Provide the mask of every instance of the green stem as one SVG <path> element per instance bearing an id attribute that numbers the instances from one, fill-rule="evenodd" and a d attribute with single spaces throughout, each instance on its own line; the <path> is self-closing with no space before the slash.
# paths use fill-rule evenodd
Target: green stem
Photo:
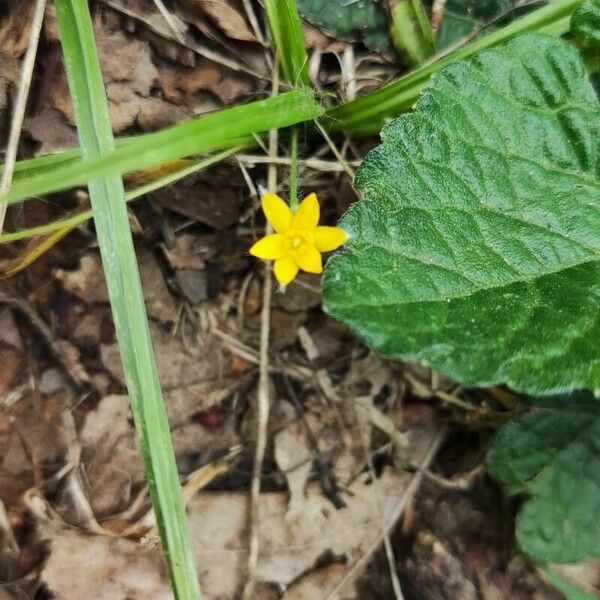
<path id="1" fill-rule="evenodd" d="M 432 29 L 422 4 L 420 0 L 390 0 L 390 7 L 392 20 L 391 25 L 391 36 L 395 47 L 409 66 L 417 66 L 425 62 L 435 51 L 435 47 Z"/>
<path id="2" fill-rule="evenodd" d="M 289 185 L 289 202 L 292 212 L 296 211 L 298 207 L 298 129 L 294 126 L 291 131 L 290 158 L 290 171 L 289 176 L 290 180 Z"/>

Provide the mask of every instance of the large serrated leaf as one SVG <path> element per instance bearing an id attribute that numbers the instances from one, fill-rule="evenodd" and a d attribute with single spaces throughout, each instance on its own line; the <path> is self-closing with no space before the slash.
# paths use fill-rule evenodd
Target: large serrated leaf
<path id="1" fill-rule="evenodd" d="M 382 130 L 383 143 L 369 154 L 357 174 L 355 184 L 363 196 L 344 217 L 341 224 L 352 236 L 344 251 L 335 256 L 326 267 L 324 303 L 326 310 L 354 330 L 367 343 L 388 356 L 423 362 L 468 386 L 504 384 L 535 395 L 584 388 L 600 389 L 600 270 L 597 263 L 600 252 L 600 109 L 577 52 L 568 43 L 541 35 L 525 34 L 499 48 L 482 52 L 470 61 L 451 64 L 438 73 L 411 113 L 394 121 Z"/>
<path id="2" fill-rule="evenodd" d="M 581 6 L 573 13 L 571 21 L 571 29 L 573 33 L 587 44 L 594 46 L 600 45 L 600 0 L 585 0 Z"/>
<path id="3" fill-rule="evenodd" d="M 488 456 L 488 467 L 492 475 L 505 482 L 510 493 L 525 493 L 531 497 L 524 505 L 517 520 L 517 541 L 524 551 L 542 561 L 569 563 L 578 561 L 588 556 L 600 556 L 600 400 L 580 395 L 572 398 L 557 397 L 538 400 L 532 409 L 503 426 L 496 435 Z"/>

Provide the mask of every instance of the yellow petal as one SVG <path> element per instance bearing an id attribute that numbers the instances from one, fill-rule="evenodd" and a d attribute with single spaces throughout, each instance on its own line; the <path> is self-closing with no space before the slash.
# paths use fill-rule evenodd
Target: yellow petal
<path id="1" fill-rule="evenodd" d="M 307 245 L 302 251 L 297 253 L 295 257 L 299 267 L 303 270 L 310 273 L 319 274 L 323 271 L 321 254 L 319 252 L 315 247 Z"/>
<path id="2" fill-rule="evenodd" d="M 287 253 L 287 248 L 285 236 L 278 234 L 270 234 L 257 241 L 249 250 L 250 254 L 256 257 L 267 260 L 274 260 L 282 257 Z"/>
<path id="3" fill-rule="evenodd" d="M 278 282 L 284 286 L 288 285 L 296 276 L 298 272 L 298 266 L 292 257 L 286 255 L 285 257 L 277 259 L 274 264 L 274 273 Z"/>
<path id="4" fill-rule="evenodd" d="M 314 245 L 319 252 L 328 252 L 336 249 L 347 241 L 348 237 L 345 231 L 337 227 L 320 226 L 316 228 L 314 239 Z"/>
<path id="5" fill-rule="evenodd" d="M 277 233 L 285 233 L 291 226 L 293 215 L 288 205 L 280 197 L 275 194 L 269 193 L 265 193 L 261 199 L 261 203 L 263 211 L 267 219 Z"/>
<path id="6" fill-rule="evenodd" d="M 291 227 L 295 230 L 304 231 L 313 231 L 317 227 L 320 216 L 320 209 L 318 200 L 315 193 L 311 193 L 302 201 L 297 211 L 294 215 Z"/>

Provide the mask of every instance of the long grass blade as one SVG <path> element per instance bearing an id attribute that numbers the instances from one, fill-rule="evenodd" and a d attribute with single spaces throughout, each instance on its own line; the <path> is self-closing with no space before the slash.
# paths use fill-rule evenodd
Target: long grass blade
<path id="1" fill-rule="evenodd" d="M 194 161 L 190 164 L 126 192 L 125 201 L 130 202 L 144 195 L 169 185 L 189 175 L 200 171 L 245 149 L 243 146 L 237 146 L 230 149 L 201 160 Z M 65 235 L 92 218 L 92 210 L 84 210 L 64 218 L 45 224 L 0 235 L 0 244 L 5 244 L 37 236 L 46 235 L 59 231 L 64 231 Z"/>
<path id="2" fill-rule="evenodd" d="M 276 128 L 285 127 L 316 118 L 322 114 L 322 109 L 316 102 L 311 91 L 303 89 L 289 92 L 273 98 L 221 110 L 171 127 L 160 131 L 135 138 L 128 138 L 126 144 L 119 144 L 117 148 L 100 155 L 79 160 L 67 159 L 53 168 L 46 165 L 43 173 L 19 177 L 7 195 L 0 198 L 0 202 L 12 203 L 32 196 L 36 196 L 83 184 L 109 172 L 124 173 L 160 164 L 167 161 L 202 153 L 222 150 L 247 143 L 252 140 L 254 135 Z"/>
<path id="3" fill-rule="evenodd" d="M 123 184 L 120 174 L 114 171 L 95 174 L 88 184 L 96 228 L 124 370 L 127 381 L 132 411 L 144 460 L 147 480 L 155 512 L 157 523 L 175 594 L 178 599 L 195 600 L 201 596 L 188 534 L 179 478 L 154 357 L 135 254 L 126 208 Z M 87 0 L 55 0 L 59 29 L 83 156 L 86 161 L 100 161 L 113 155 L 114 145 L 105 92 L 94 40 Z"/>
<path id="4" fill-rule="evenodd" d="M 506 26 L 476 40 L 445 55 L 436 57 L 429 63 L 392 82 L 362 97 L 330 110 L 323 121 L 332 130 L 343 130 L 356 135 L 369 135 L 377 133 L 387 120 L 410 108 L 416 100 L 423 88 L 427 85 L 432 74 L 451 62 L 470 57 L 482 50 L 503 42 L 517 34 L 528 31 L 537 31 L 551 35 L 558 36 L 568 32 L 570 24 L 570 16 L 583 0 L 552 0 L 548 5 L 534 11 Z"/>
<path id="5" fill-rule="evenodd" d="M 300 86 L 310 86 L 308 71 L 308 59 L 301 20 L 294 0 L 266 0 L 265 5 L 273 40 L 279 57 L 281 72 L 285 81 L 295 87 Z"/>

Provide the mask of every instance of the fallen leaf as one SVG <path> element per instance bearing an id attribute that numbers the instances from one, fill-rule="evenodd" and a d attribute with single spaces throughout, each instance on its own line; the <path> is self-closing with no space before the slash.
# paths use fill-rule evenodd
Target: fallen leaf
<path id="1" fill-rule="evenodd" d="M 40 142 L 40 147 L 36 150 L 40 154 L 50 154 L 77 145 L 77 133 L 75 128 L 67 123 L 63 115 L 58 111 L 52 108 L 47 108 L 36 116 L 25 119 L 24 126 L 24 130 L 28 132 L 34 140 Z"/>
<path id="2" fill-rule="evenodd" d="M 140 543 L 122 539 L 82 534 L 72 530 L 56 531 L 49 541 L 49 557 L 41 573 L 41 579 L 47 586 L 51 594 L 62 600 L 79 600 L 92 597 L 96 600 L 172 600 L 173 596 L 167 581 L 164 562 L 158 550 L 146 548 Z"/>
<path id="3" fill-rule="evenodd" d="M 13 4 L 11 8 L 0 22 L 0 52 L 11 57 L 20 57 L 25 51 L 29 44 L 29 36 L 34 8 L 34 4 L 28 0 L 14 0 Z M 2 65 L 4 68 L 4 63 L 2 59 Z"/>
<path id="4" fill-rule="evenodd" d="M 189 9 L 186 20 L 198 25 L 202 31 L 202 22 L 195 15 L 196 11 L 200 10 L 207 16 L 212 19 L 229 38 L 244 41 L 249 41 L 256 42 L 257 40 L 255 36 L 250 29 L 241 13 L 233 7 L 231 2 L 227 2 L 224 0 L 185 0 L 185 3 Z"/>
<path id="5" fill-rule="evenodd" d="M 145 247 L 139 247 L 137 251 L 138 263 L 147 311 L 150 316 L 166 323 L 175 322 L 178 312 L 177 306 L 167 287 L 163 274 L 153 252 Z M 57 269 L 53 272 L 54 278 L 61 282 L 65 290 L 79 298 L 87 304 L 108 303 L 109 299 L 100 257 L 95 253 L 87 253 L 81 257 L 79 268 L 69 271 Z"/>
<path id="6" fill-rule="evenodd" d="M 95 409 L 87 414 L 81 432 L 82 456 L 90 488 L 89 498 L 96 517 L 105 517 L 123 510 L 130 504 L 132 495 L 136 489 L 144 480 L 144 469 L 136 439 L 135 430 L 132 424 L 128 396 L 111 395 L 103 398 Z"/>

